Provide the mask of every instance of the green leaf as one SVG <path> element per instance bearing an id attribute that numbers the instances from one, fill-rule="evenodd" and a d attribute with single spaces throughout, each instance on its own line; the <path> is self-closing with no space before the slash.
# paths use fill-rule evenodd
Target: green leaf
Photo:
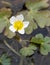
<path id="1" fill-rule="evenodd" d="M 47 35 L 44 39 L 44 41 L 42 45 L 40 47 L 40 53 L 44 55 L 45 55 L 49 54 L 47 53 L 50 52 L 50 37 L 47 37 Z"/>
<path id="2" fill-rule="evenodd" d="M 50 37 L 48 37 L 46 36 L 44 40 L 46 45 L 46 43 L 50 43 Z"/>
<path id="3" fill-rule="evenodd" d="M 35 52 L 33 50 L 28 47 L 25 47 L 20 50 L 21 55 L 25 56 L 29 56 L 33 54 Z"/>
<path id="4" fill-rule="evenodd" d="M 8 17 L 10 17 L 11 13 L 11 9 L 3 8 L 1 8 L 0 11 L 0 33 L 2 33 L 4 29 L 7 25 L 9 21 L 8 22 Z"/>
<path id="5" fill-rule="evenodd" d="M 32 50 L 36 50 L 38 48 L 34 45 L 31 45 L 30 43 L 29 47 L 25 47 L 20 50 L 20 53 L 24 56 L 29 56 L 33 54 L 35 52 Z M 27 50 L 27 51 L 26 52 L 26 50 Z"/>
<path id="6" fill-rule="evenodd" d="M 4 29 L 7 25 L 8 22 L 6 18 L 1 18 L 0 21 L 0 33 L 2 33 Z"/>
<path id="7" fill-rule="evenodd" d="M 46 26 L 50 26 L 50 17 L 49 19 L 50 15 L 50 11 L 46 10 L 47 11 L 41 11 L 37 12 L 34 16 L 34 18 L 39 26 L 40 28 L 44 28 Z"/>
<path id="8" fill-rule="evenodd" d="M 42 44 L 44 40 L 43 39 L 43 35 L 42 34 L 38 34 L 34 37 L 32 37 L 31 42 L 34 43 L 38 44 Z"/>
<path id="9" fill-rule="evenodd" d="M 9 29 L 9 26 L 10 26 L 9 19 L 8 19 L 11 15 L 12 12 L 11 12 L 11 9 L 8 8 L 2 8 L 2 9 L 0 9 L 0 33 L 2 33 L 3 31 L 4 30 L 4 35 L 7 36 L 8 38 L 11 38 L 15 36 L 15 33 L 11 32 Z M 4 30 L 5 29 L 5 30 Z"/>
<path id="10" fill-rule="evenodd" d="M 35 50 L 37 49 L 37 46 L 33 44 L 30 44 L 29 47 L 30 49 Z"/>
<path id="11" fill-rule="evenodd" d="M 19 14 L 23 14 L 24 18 L 24 21 L 29 21 L 29 25 L 28 26 L 25 30 L 26 34 L 30 34 L 34 31 L 33 30 L 37 29 L 37 26 L 33 19 L 32 11 L 23 11 L 16 13 Z"/>
<path id="12" fill-rule="evenodd" d="M 34 52 L 35 49 L 36 51 L 37 47 L 33 44 L 31 44 L 27 47 L 25 47 L 20 50 L 20 53 L 24 56 L 29 56 L 33 54 Z"/>
<path id="13" fill-rule="evenodd" d="M 10 23 L 8 23 L 4 32 L 4 35 L 8 37 L 9 38 L 13 38 L 16 34 L 17 33 L 13 33 L 13 32 L 9 30 Z"/>
<path id="14" fill-rule="evenodd" d="M 39 38 L 43 39 L 44 38 L 42 34 L 40 33 L 34 36 L 37 38 Z"/>
<path id="15" fill-rule="evenodd" d="M 35 22 L 34 21 L 30 21 L 29 26 L 25 29 L 26 33 L 26 34 L 30 34 L 34 31 L 33 30 L 37 29 L 37 26 Z"/>
<path id="16" fill-rule="evenodd" d="M 0 18 L 2 18 L 6 17 L 6 18 L 10 17 L 11 13 L 12 15 L 11 9 L 7 8 L 1 8 L 0 11 Z"/>
<path id="17" fill-rule="evenodd" d="M 47 4 L 48 0 L 34 0 L 36 1 L 31 0 L 27 0 L 26 2 L 26 6 L 29 10 L 30 8 L 29 13 L 31 12 L 30 17 L 32 16 L 32 17 L 36 22 L 40 28 L 44 28 L 46 26 L 50 26 L 50 11 L 49 10 L 39 11 L 39 10 L 43 8 L 48 7 L 48 2 Z"/>
<path id="18" fill-rule="evenodd" d="M 42 55 L 47 55 L 48 53 L 47 49 L 42 46 L 41 45 L 40 52 Z"/>
<path id="19" fill-rule="evenodd" d="M 3 65 L 11 65 L 11 59 L 9 58 L 8 57 L 6 54 L 3 54 L 0 58 L 1 63 L 0 61 L 0 63 Z"/>
<path id="20" fill-rule="evenodd" d="M 39 9 L 45 8 L 49 6 L 47 2 L 49 1 L 47 0 L 34 0 L 36 1 L 32 0 L 27 0 L 26 3 L 26 7 L 31 10 L 36 10 L 34 11 L 39 10 L 41 10 Z"/>

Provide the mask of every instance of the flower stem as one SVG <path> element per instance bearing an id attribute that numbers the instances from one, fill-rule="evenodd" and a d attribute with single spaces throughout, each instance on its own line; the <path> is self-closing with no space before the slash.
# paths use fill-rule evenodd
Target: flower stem
<path id="1" fill-rule="evenodd" d="M 4 41 L 5 45 L 12 51 L 19 56 L 21 56 L 18 52 L 9 45 L 6 41 L 5 39 Z"/>

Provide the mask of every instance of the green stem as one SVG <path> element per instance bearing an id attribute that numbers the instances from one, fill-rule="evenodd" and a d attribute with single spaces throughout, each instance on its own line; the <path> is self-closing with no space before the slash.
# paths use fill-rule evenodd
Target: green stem
<path id="1" fill-rule="evenodd" d="M 2 62 L 0 58 L 0 64 Z"/>
<path id="2" fill-rule="evenodd" d="M 21 57 L 20 64 L 18 65 L 23 65 L 23 61 L 24 59 L 25 58 Z"/>
<path id="3" fill-rule="evenodd" d="M 12 51 L 19 56 L 21 56 L 18 52 L 9 45 L 6 41 L 5 39 L 4 41 L 5 45 Z"/>

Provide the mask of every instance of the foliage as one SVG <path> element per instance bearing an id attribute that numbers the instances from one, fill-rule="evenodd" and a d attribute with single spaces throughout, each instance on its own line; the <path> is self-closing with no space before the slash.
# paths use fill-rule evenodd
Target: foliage
<path id="1" fill-rule="evenodd" d="M 3 54 L 0 58 L 0 63 L 3 65 L 11 65 L 10 61 L 12 60 L 9 58 L 8 57 L 6 54 Z"/>
<path id="2" fill-rule="evenodd" d="M 1 8 L 0 11 L 0 33 L 2 33 L 4 31 L 4 35 L 8 37 L 9 38 L 11 38 L 16 35 L 14 34 L 16 33 L 12 33 L 9 29 L 9 25 L 10 25 L 8 17 L 9 18 L 11 14 L 11 9 L 3 8 Z M 4 30 L 4 29 L 5 29 L 6 30 Z"/>
<path id="3" fill-rule="evenodd" d="M 34 37 L 32 37 L 31 42 L 35 44 L 40 44 L 39 47 L 40 45 L 40 49 L 39 49 L 41 54 L 45 55 L 49 54 L 47 53 L 50 52 L 50 37 L 46 37 L 48 36 L 44 37 L 42 34 L 38 34 Z"/>
<path id="4" fill-rule="evenodd" d="M 28 20 L 30 22 L 29 26 L 24 30 L 26 30 L 26 34 L 31 34 L 33 31 L 34 30 L 38 28 L 39 25 L 40 28 L 44 28 L 46 26 L 50 26 L 50 11 L 48 10 L 40 10 L 46 8 L 49 6 L 48 1 L 49 0 L 34 0 L 36 1 L 32 0 L 26 0 L 26 4 L 25 2 L 26 8 L 29 10 L 25 10 L 18 13 L 18 14 L 22 13 L 25 17 L 25 20 Z M 38 26 L 37 27 L 37 25 L 38 25 Z"/>
<path id="5" fill-rule="evenodd" d="M 38 25 L 40 28 L 44 28 L 46 26 L 47 27 L 47 26 L 50 26 L 50 11 L 49 10 L 47 10 L 45 8 L 47 8 L 50 5 L 48 4 L 48 0 L 36 0 L 34 1 L 34 0 L 26 0 L 25 5 L 26 6 L 26 10 L 21 10 L 20 12 L 17 12 L 17 14 L 23 14 L 24 16 L 25 21 L 29 21 L 29 26 L 25 29 L 26 34 L 31 34 L 33 31 L 34 30 L 38 28 Z M 43 55 L 47 55 L 49 51 L 50 52 L 50 37 L 48 37 L 46 36 L 45 38 L 42 34 L 38 34 L 31 38 L 31 40 L 28 41 L 31 43 L 28 46 L 26 46 L 26 41 L 24 41 L 23 40 L 22 41 L 20 40 L 19 42 L 21 42 L 22 44 L 20 44 L 24 46 L 23 48 L 20 49 L 20 54 L 24 56 L 30 56 L 31 55 L 34 54 L 34 51 L 39 47 L 39 50 L 41 54 L 43 54 Z M 18 34 L 16 35 L 16 33 L 14 33 L 9 30 L 9 26 L 10 26 L 9 18 L 10 19 L 12 12 L 11 9 L 8 8 L 2 8 L 0 9 L 0 33 L 2 33 L 3 31 L 4 35 L 9 38 L 13 38 L 14 37 L 15 38 L 14 36 L 16 35 L 16 38 L 19 38 L 20 39 L 19 37 L 21 36 L 19 35 L 19 37 L 18 37 Z M 4 55 L 2 56 L 0 61 L 1 63 L 6 65 L 5 63 L 8 63 L 9 62 L 9 58 L 7 58 L 7 56 Z M 7 64 L 7 65 L 10 65 L 10 64 Z M 45 10 L 43 10 L 44 8 Z M 2 57 L 4 57 L 2 58 Z M 18 39 L 17 40 L 18 40 Z M 4 59 L 3 59 L 4 58 Z M 2 60 L 2 61 L 1 61 Z"/>
<path id="6" fill-rule="evenodd" d="M 30 44 L 28 47 L 25 47 L 21 49 L 20 50 L 21 55 L 25 56 L 29 56 L 33 54 L 35 52 L 33 51 L 37 49 L 35 45 Z"/>

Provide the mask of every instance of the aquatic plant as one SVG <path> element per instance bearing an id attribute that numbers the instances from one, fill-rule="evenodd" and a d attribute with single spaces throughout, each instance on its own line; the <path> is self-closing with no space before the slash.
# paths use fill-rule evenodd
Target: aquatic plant
<path id="1" fill-rule="evenodd" d="M 7 41 L 5 40 L 7 39 L 2 39 L 3 42 L 4 40 L 5 45 L 17 55 L 21 57 L 22 57 L 22 59 L 25 57 L 33 55 L 36 50 L 37 52 L 37 48 L 39 50 L 40 54 L 45 55 L 49 54 L 47 53 L 50 52 L 50 37 L 46 36 L 44 36 L 40 33 L 36 34 L 36 35 L 31 37 L 31 39 L 22 39 L 20 35 L 20 34 L 23 35 L 21 34 L 31 35 L 31 33 L 39 28 L 44 29 L 42 28 L 49 27 L 50 25 L 50 11 L 45 8 L 48 8 L 49 4 L 48 5 L 48 0 L 34 0 L 36 1 L 30 0 L 26 0 L 25 4 L 26 10 L 22 10 L 18 12 L 16 13 L 18 14 L 12 15 L 13 13 L 11 9 L 9 8 L 1 8 L 0 11 L 0 33 L 4 33 L 2 34 L 7 38 L 11 40 L 12 38 L 19 42 L 19 43 L 21 46 L 20 50 L 19 51 L 18 53 L 14 48 L 13 50 L 13 46 L 12 48 Z M 4 62 L 10 62 L 8 61 L 10 60 L 6 58 L 7 56 L 5 58 L 5 54 L 4 57 L 5 59 L 4 59 L 1 57 L 2 58 Z M 10 64 L 7 63 L 7 65 L 10 65 Z M 2 64 L 3 62 L 1 62 L 1 59 L 0 61 Z M 7 6 L 9 4 L 8 2 Z M 6 65 L 5 63 L 3 65 Z M 29 43 L 28 45 L 26 44 Z M 11 6 L 10 4 L 9 6 Z"/>

